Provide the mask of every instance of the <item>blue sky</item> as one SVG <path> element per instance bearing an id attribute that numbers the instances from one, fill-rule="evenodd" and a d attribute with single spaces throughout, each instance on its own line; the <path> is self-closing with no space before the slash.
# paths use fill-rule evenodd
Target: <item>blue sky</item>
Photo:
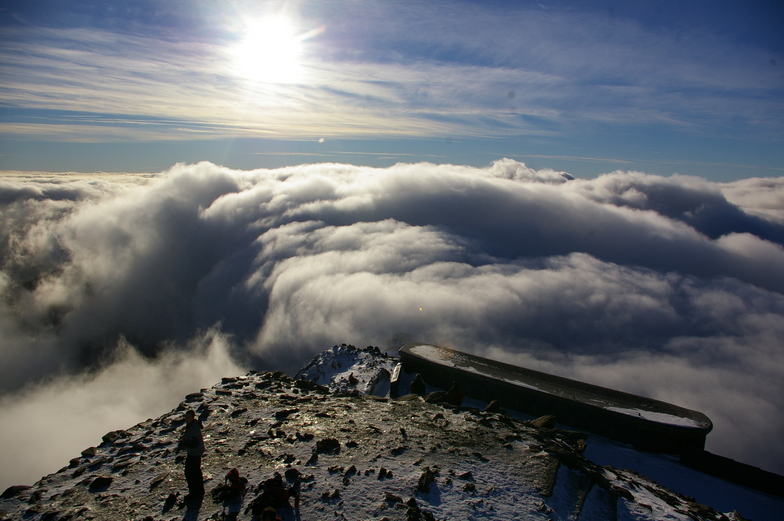
<path id="1" fill-rule="evenodd" d="M 159 172 L 178 162 L 209 161 L 241 170 L 327 161 L 384 167 L 399 162 L 425 161 L 483 166 L 504 156 L 538 168 L 555 168 L 583 178 L 617 170 L 696 175 L 717 181 L 784 175 L 784 6 L 778 1 L 716 2 L 620 2 L 606 1 L 556 2 L 210 1 L 5 1 L 0 9 L 0 170 Z"/>

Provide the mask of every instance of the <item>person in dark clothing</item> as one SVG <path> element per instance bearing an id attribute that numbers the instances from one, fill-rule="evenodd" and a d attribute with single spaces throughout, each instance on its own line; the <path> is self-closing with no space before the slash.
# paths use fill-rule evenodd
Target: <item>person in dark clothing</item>
<path id="1" fill-rule="evenodd" d="M 410 389 L 411 393 L 416 394 L 422 396 L 426 394 L 426 390 L 425 384 L 420 373 L 417 373 L 415 378 L 410 385 Z"/>
<path id="2" fill-rule="evenodd" d="M 271 507 L 267 507 L 261 514 L 260 521 L 281 521 L 281 518 L 277 514 L 276 510 Z"/>
<path id="3" fill-rule="evenodd" d="M 457 381 L 453 381 L 452 385 L 448 391 L 448 404 L 459 407 L 462 403 L 464 396 L 463 392 L 458 385 Z"/>
<path id="4" fill-rule="evenodd" d="M 195 413 L 192 409 L 185 412 L 186 425 L 178 444 L 178 450 L 185 449 L 187 454 L 185 459 L 184 472 L 189 491 L 185 497 L 185 501 L 201 499 L 204 495 L 204 488 L 201 464 L 201 460 L 205 449 L 201 430 L 202 426 L 200 421 L 196 419 Z"/>
<path id="5" fill-rule="evenodd" d="M 257 488 L 258 494 L 251 502 L 245 510 L 246 515 L 250 512 L 253 516 L 262 515 L 269 508 L 275 509 L 290 506 L 289 499 L 294 496 L 295 504 L 294 509 L 299 509 L 301 482 L 300 476 L 293 478 L 293 484 L 289 485 L 284 481 L 282 476 L 276 471 L 272 477 L 260 483 Z M 287 476 L 287 482 L 291 479 Z"/>

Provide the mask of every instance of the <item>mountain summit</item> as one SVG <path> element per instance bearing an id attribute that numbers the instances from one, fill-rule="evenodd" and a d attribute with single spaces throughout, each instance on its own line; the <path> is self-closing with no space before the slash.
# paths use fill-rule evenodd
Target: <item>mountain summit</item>
<path id="1" fill-rule="evenodd" d="M 87 448 L 67 466 L 30 486 L 9 487 L 0 498 L 0 520 L 203 520 L 258 519 L 259 506 L 269 499 L 270 485 L 287 494 L 275 496 L 279 514 L 283 520 L 352 519 L 401 520 L 494 519 L 566 520 L 682 520 L 741 521 L 737 512 L 722 513 L 668 489 L 635 472 L 597 465 L 583 456 L 586 434 L 555 428 L 552 416 L 526 421 L 494 408 L 483 409 L 473 403 L 457 407 L 410 394 L 390 399 L 386 383 L 398 360 L 375 348 L 359 349 L 343 344 L 321 354 L 293 379 L 280 372 L 252 372 L 244 376 L 227 377 L 211 388 L 190 394 L 171 412 L 124 430 L 107 433 L 99 445 Z M 183 456 L 175 450 L 184 422 L 184 411 L 194 409 L 201 419 L 207 451 L 203 463 L 207 494 L 202 501 L 184 502 L 186 487 L 182 470 Z M 226 495 L 225 477 L 235 468 L 245 484 L 244 492 Z"/>

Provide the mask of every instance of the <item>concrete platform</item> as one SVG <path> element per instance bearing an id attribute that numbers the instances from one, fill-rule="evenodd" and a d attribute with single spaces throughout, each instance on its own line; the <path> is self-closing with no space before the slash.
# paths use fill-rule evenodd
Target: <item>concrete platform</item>
<path id="1" fill-rule="evenodd" d="M 644 451 L 679 454 L 685 449 L 704 449 L 706 436 L 714 427 L 709 418 L 702 413 L 664 402 L 495 361 L 446 348 L 428 344 L 411 343 L 402 347 L 399 353 L 405 372 L 420 372 L 428 384 L 446 389 L 456 380 L 467 396 L 484 401 L 499 400 L 503 407 L 534 416 L 553 414 L 559 423 L 633 445 Z"/>

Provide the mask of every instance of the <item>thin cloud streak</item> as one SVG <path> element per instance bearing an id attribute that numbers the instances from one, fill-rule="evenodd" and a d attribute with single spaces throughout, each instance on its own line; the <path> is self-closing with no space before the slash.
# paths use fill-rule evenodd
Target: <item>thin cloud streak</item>
<path id="1" fill-rule="evenodd" d="M 776 471 L 784 471 L 784 452 L 773 442 L 784 434 L 784 352 L 780 349 L 784 331 L 784 181 L 760 179 L 721 184 L 686 176 L 660 177 L 637 172 L 617 172 L 589 180 L 504 159 L 482 169 L 459 165 L 401 164 L 382 169 L 339 164 L 316 164 L 267 170 L 237 171 L 207 163 L 180 165 L 155 176 L 113 175 L 4 175 L 0 181 L 0 318 L 0 375 L 8 417 L 25 412 L 11 403 L 37 385 L 35 404 L 52 401 L 47 380 L 85 382 L 115 368 L 117 354 L 131 350 L 148 356 L 152 368 L 170 352 L 202 369 L 211 363 L 202 346 L 220 337 L 223 368 L 242 367 L 296 371 L 318 352 L 338 342 L 393 347 L 408 339 L 444 344 L 486 356 L 657 398 L 706 412 L 716 423 L 707 448 Z M 138 418 L 139 410 L 118 403 L 124 418 Z M 179 385 L 190 386 L 186 370 Z"/>
<path id="2" fill-rule="evenodd" d="M 728 135 L 739 123 L 767 139 L 781 135 L 781 68 L 770 67 L 771 53 L 766 49 L 737 45 L 721 35 L 698 30 L 653 32 L 632 20 L 607 20 L 605 15 L 524 9 L 500 13 L 483 6 L 468 6 L 446 11 L 419 3 L 389 6 L 382 3 L 357 9 L 314 2 L 308 23 L 326 27 L 324 33 L 305 42 L 308 48 L 302 63 L 306 79 L 297 84 L 253 83 L 231 72 L 229 50 L 236 42 L 225 16 L 219 17 L 214 35 L 180 34 L 178 40 L 151 32 L 136 34 L 90 28 L 10 28 L 4 33 L 0 64 L 4 79 L 2 95 L 8 107 L 78 111 L 105 118 L 105 126 L 115 125 L 113 115 L 180 121 L 182 126 L 159 131 L 191 138 L 197 133 L 209 137 L 254 136 L 268 132 L 283 138 L 317 135 L 340 136 L 461 136 L 563 135 L 585 125 L 650 125 L 699 133 Z M 131 140 L 156 138 L 145 127 L 121 128 Z M 81 128 L 95 139 L 104 139 L 100 128 Z M 48 137 L 46 125 L 26 130 Z M 16 132 L 19 127 L 5 127 L 5 132 Z"/>

